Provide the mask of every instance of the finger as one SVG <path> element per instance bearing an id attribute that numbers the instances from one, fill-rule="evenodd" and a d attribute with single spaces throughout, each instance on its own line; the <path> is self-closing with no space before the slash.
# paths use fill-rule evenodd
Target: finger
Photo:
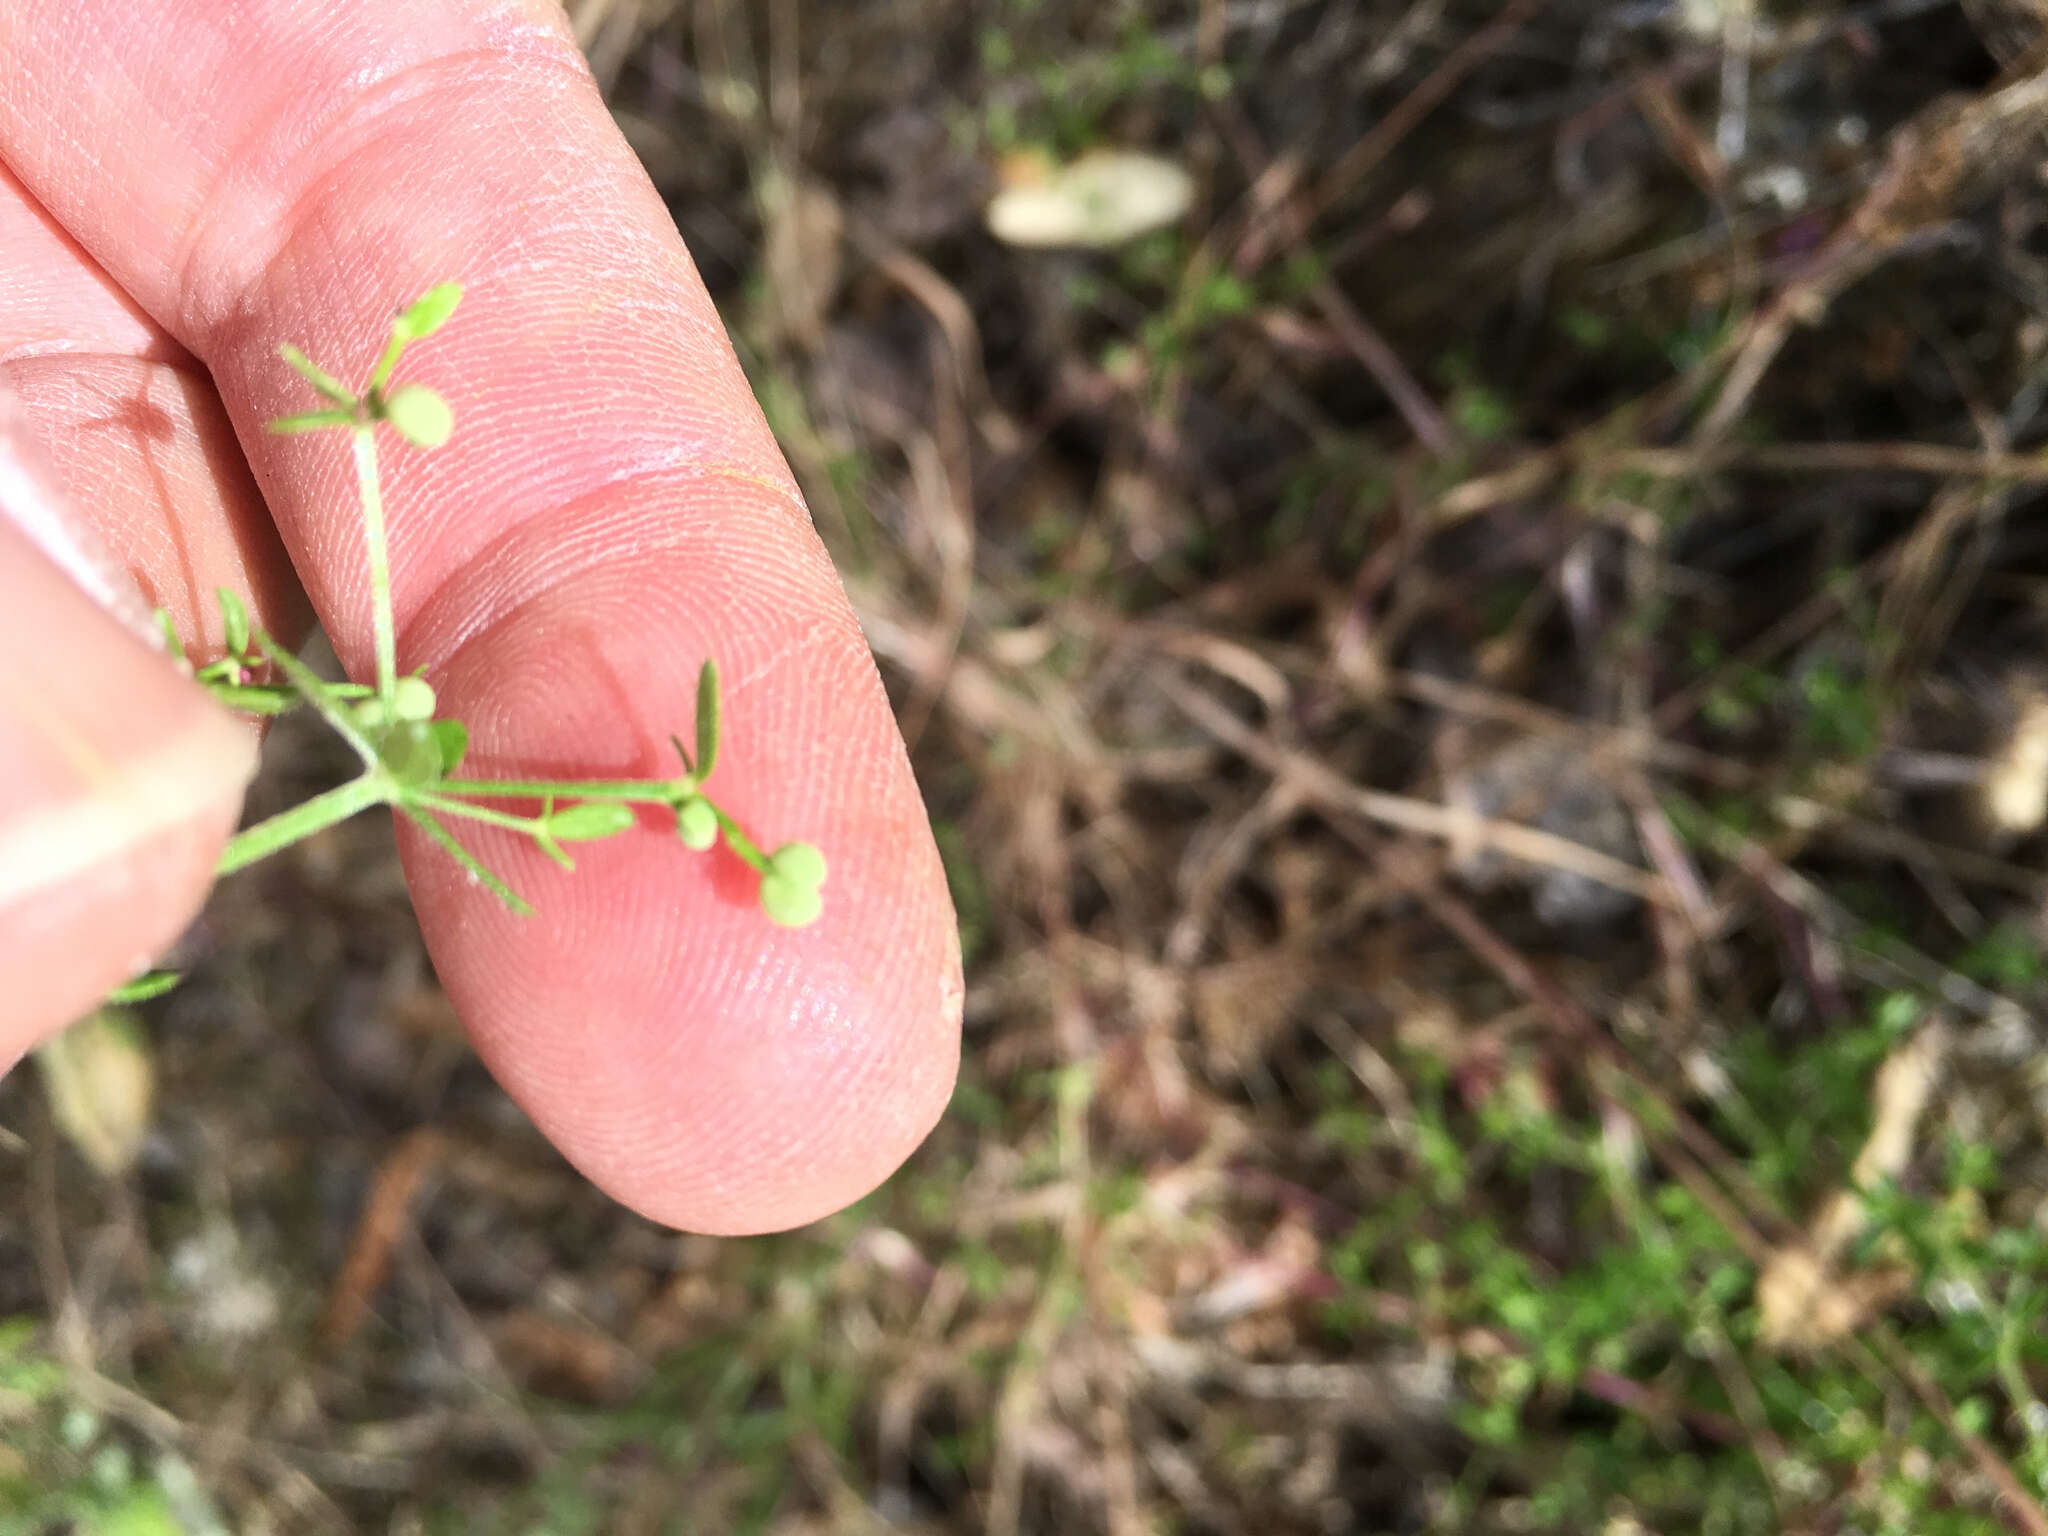
<path id="1" fill-rule="evenodd" d="M 697 665 L 714 655 L 728 677 L 728 741 L 714 788 L 768 843 L 799 835 L 823 844 L 834 865 L 824 920 L 797 934 L 767 925 L 731 862 L 689 859 L 655 828 L 589 850 L 573 878 L 500 841 L 474 840 L 543 911 L 515 920 L 431 852 L 406 848 L 435 964 L 493 1068 L 575 1162 L 649 1215 L 715 1231 L 787 1226 L 853 1198 L 891 1169 L 934 1119 L 951 1085 L 960 997 L 955 928 L 920 801 L 865 647 L 667 215 L 616 134 L 552 6 L 271 0 L 235 9 L 0 0 L 0 153 L 104 266 L 213 371 L 313 600 L 359 676 L 370 651 L 367 590 L 348 468 L 330 443 L 263 439 L 261 419 L 308 403 L 271 354 L 285 338 L 346 369 L 374 355 L 393 305 L 448 277 L 469 284 L 463 312 L 413 370 L 456 404 L 459 434 L 441 453 L 396 460 L 388 481 L 403 666 L 426 666 L 488 767 L 521 772 L 666 773 L 666 735 L 687 720 Z"/>
<path id="2" fill-rule="evenodd" d="M 298 636 L 307 622 L 306 606 L 210 380 L 197 360 L 136 306 L 0 163 L 0 380 L 20 401 L 60 497 L 133 580 L 148 606 L 164 608 L 185 640 L 203 654 L 222 639 L 216 590 L 225 587 L 243 596 L 272 633 Z"/>
<path id="3" fill-rule="evenodd" d="M 8 978 L 0 1008 L 0 1072 L 142 967 L 195 913 L 254 768 L 256 740 L 45 556 L 45 548 L 65 537 L 48 479 L 29 456 L 18 409 L 0 395 L 0 651 L 15 660 L 0 673 L 0 974 Z"/>

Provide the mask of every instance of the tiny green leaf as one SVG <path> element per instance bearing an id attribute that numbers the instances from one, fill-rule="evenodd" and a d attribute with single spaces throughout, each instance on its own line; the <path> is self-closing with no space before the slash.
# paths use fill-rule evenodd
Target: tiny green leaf
<path id="1" fill-rule="evenodd" d="M 441 328 L 452 315 L 463 294 L 462 284 L 450 282 L 441 284 L 429 290 L 399 314 L 394 326 L 394 332 L 408 342 L 423 339 Z"/>
<path id="2" fill-rule="evenodd" d="M 423 384 L 408 384 L 395 391 L 384 402 L 383 416 L 412 446 L 429 450 L 440 447 L 452 435 L 454 420 L 452 410 L 440 395 Z"/>
<path id="3" fill-rule="evenodd" d="M 582 802 L 545 817 L 546 832 L 554 838 L 566 842 L 599 840 L 622 832 L 634 825 L 635 817 L 630 806 L 617 802 Z"/>
<path id="4" fill-rule="evenodd" d="M 458 719 L 432 720 L 428 726 L 440 754 L 443 776 L 451 776 L 456 773 L 465 757 L 468 747 L 469 734 L 466 725 Z"/>
<path id="5" fill-rule="evenodd" d="M 345 411 L 331 410 L 299 414 L 273 419 L 266 424 L 267 430 L 276 435 L 291 435 L 302 434 L 351 424 L 351 418 Z"/>
<path id="6" fill-rule="evenodd" d="M 168 610 L 158 607 L 155 616 L 168 650 L 180 661 L 188 661 L 187 653 Z"/>
<path id="7" fill-rule="evenodd" d="M 778 925 L 791 928 L 805 927 L 814 922 L 822 912 L 822 899 L 817 886 L 799 883 L 772 871 L 761 880 L 759 899 L 764 912 Z"/>
<path id="8" fill-rule="evenodd" d="M 219 682 L 207 682 L 208 691 L 215 701 L 225 708 L 241 713 L 262 716 L 278 716 L 286 713 L 304 701 L 294 689 L 277 685 L 237 685 Z"/>
<path id="9" fill-rule="evenodd" d="M 357 403 L 355 396 L 345 385 L 310 360 L 303 351 L 288 342 L 279 347 L 279 355 L 318 392 L 345 409 L 353 409 Z"/>
<path id="10" fill-rule="evenodd" d="M 827 879 L 827 865 L 821 850 L 810 842 L 794 841 L 782 845 L 770 855 L 769 866 L 773 876 L 801 886 L 818 887 Z"/>
<path id="11" fill-rule="evenodd" d="M 696 760 L 692 771 L 700 781 L 709 777 L 715 763 L 720 743 L 720 707 L 718 670 L 715 661 L 707 658 L 700 669 L 696 697 Z"/>
<path id="12" fill-rule="evenodd" d="M 229 589 L 219 587 L 217 594 L 223 617 L 226 649 L 231 656 L 239 657 L 247 653 L 250 640 L 251 626 L 247 610 L 239 598 Z"/>
<path id="13" fill-rule="evenodd" d="M 719 825 L 716 815 L 709 804 L 700 797 L 694 797 L 680 804 L 676 811 L 678 836 L 686 846 L 696 851 L 707 851 L 718 841 Z"/>
<path id="14" fill-rule="evenodd" d="M 151 971 L 117 988 L 107 996 L 106 1002 L 115 1006 L 144 1002 L 163 995 L 174 989 L 182 980 L 180 973 L 164 971 Z"/>
<path id="15" fill-rule="evenodd" d="M 533 908 L 492 871 L 467 850 L 432 812 L 419 805 L 401 802 L 398 809 L 461 865 L 472 879 L 489 890 L 514 914 L 524 917 L 532 914 Z"/>

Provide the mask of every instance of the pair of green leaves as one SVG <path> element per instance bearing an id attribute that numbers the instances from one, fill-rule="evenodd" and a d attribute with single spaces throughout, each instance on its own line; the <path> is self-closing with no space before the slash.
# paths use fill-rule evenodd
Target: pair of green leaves
<path id="1" fill-rule="evenodd" d="M 774 921 L 784 927 L 807 927 L 822 913 L 822 887 L 829 871 L 821 850 L 809 842 L 797 841 L 783 844 L 770 855 L 760 883 L 759 900 L 764 912 Z"/>
<path id="2" fill-rule="evenodd" d="M 443 283 L 425 293 L 396 317 L 390 342 L 366 393 L 373 414 L 382 418 L 413 446 L 423 449 L 439 448 L 452 435 L 454 420 L 451 408 L 438 393 L 423 385 L 407 384 L 385 396 L 382 388 L 404 347 L 434 334 L 451 318 L 463 294 L 460 284 Z"/>

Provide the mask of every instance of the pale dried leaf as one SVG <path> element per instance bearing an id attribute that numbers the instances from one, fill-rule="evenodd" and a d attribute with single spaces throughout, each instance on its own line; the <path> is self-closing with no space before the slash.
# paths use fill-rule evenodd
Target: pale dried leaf
<path id="1" fill-rule="evenodd" d="M 1091 153 L 1064 167 L 1041 173 L 1005 167 L 1007 184 L 991 202 L 986 217 L 991 232 L 1010 245 L 1032 248 L 1108 248 L 1178 222 L 1193 201 L 1193 181 L 1186 171 L 1171 161 L 1141 152 L 1108 150 Z"/>
<path id="2" fill-rule="evenodd" d="M 1911 1288 L 1910 1276 L 1897 1269 L 1841 1275 L 1809 1247 L 1799 1246 L 1778 1251 L 1767 1264 L 1757 1284 L 1760 1342 L 1772 1350 L 1814 1351 L 1848 1337 Z"/>
<path id="3" fill-rule="evenodd" d="M 1884 1178 L 1894 1178 L 1903 1173 L 1911 1157 L 1914 1134 L 1931 1097 L 1947 1044 L 1947 1031 L 1937 1022 L 1928 1022 L 1889 1055 L 1880 1068 L 1872 1089 L 1873 1111 L 1872 1128 L 1854 1164 L 1851 1177 L 1858 1188 L 1867 1188 Z"/>
<path id="4" fill-rule="evenodd" d="M 1983 810 L 1995 831 L 2008 836 L 2027 836 L 2048 822 L 2048 694 L 2032 692 L 2023 699 L 2011 734 L 1990 765 L 1981 786 Z"/>
<path id="5" fill-rule="evenodd" d="M 81 1021 L 38 1048 L 36 1057 L 54 1120 L 60 1130 L 90 1165 L 107 1178 L 118 1176 L 133 1166 L 151 1121 L 154 1095 L 154 1066 L 148 1044 L 133 1014 L 109 1007 Z"/>
<path id="6" fill-rule="evenodd" d="M 1910 1288 L 1909 1277 L 1893 1268 L 1845 1274 L 1835 1272 L 1834 1263 L 1863 1229 L 1867 1215 L 1861 1191 L 1880 1180 L 1899 1176 L 1910 1161 L 1916 1130 L 1930 1100 L 1947 1044 L 1947 1031 L 1937 1022 L 1928 1022 L 1889 1055 L 1872 1084 L 1872 1128 L 1852 1167 L 1851 1182 L 1828 1198 L 1804 1242 L 1778 1251 L 1766 1264 L 1757 1285 L 1761 1340 L 1770 1348 L 1813 1349 L 1845 1337 Z"/>

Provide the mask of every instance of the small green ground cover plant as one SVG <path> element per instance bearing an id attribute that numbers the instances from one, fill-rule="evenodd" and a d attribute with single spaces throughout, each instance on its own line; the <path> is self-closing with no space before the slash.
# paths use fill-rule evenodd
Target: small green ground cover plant
<path id="1" fill-rule="evenodd" d="M 224 655 L 196 666 L 166 615 L 159 616 L 171 652 L 222 705 L 239 712 L 269 717 L 310 706 L 361 759 L 362 772 L 333 789 L 238 832 L 224 851 L 216 872 L 229 875 L 359 812 L 382 806 L 411 822 L 516 913 L 530 914 L 531 906 L 455 837 L 451 822 L 469 821 L 519 834 L 563 867 L 574 868 L 567 845 L 611 838 L 636 825 L 640 806 L 667 812 L 683 845 L 704 852 L 722 841 L 759 875 L 759 906 L 774 923 L 794 929 L 820 917 L 827 862 L 817 845 L 799 840 L 764 849 L 704 789 L 718 760 L 721 730 L 720 679 L 715 661 L 704 660 L 697 683 L 693 749 L 671 736 L 682 770 L 669 779 L 501 780 L 460 777 L 470 735 L 463 721 L 440 713 L 435 691 L 423 676 L 398 672 L 386 522 L 378 460 L 378 430 L 388 429 L 417 451 L 441 448 L 454 432 L 454 412 L 443 396 L 422 382 L 392 383 L 406 350 L 446 326 L 463 295 L 460 284 L 444 282 L 397 312 L 385 347 L 360 389 L 352 389 L 289 343 L 279 354 L 325 400 L 322 408 L 273 420 L 269 430 L 283 435 L 341 432 L 350 440 L 367 550 L 375 657 L 374 683 L 327 681 L 252 621 L 246 604 L 230 590 L 219 591 L 225 639 Z M 133 1002 L 167 991 L 177 977 L 153 971 L 115 993 L 114 1001 Z"/>
<path id="2" fill-rule="evenodd" d="M 1855 1528 L 1872 1536 L 1968 1536 L 2010 1528 L 1990 1487 L 1958 1452 L 1958 1434 L 1995 1437 L 2027 1492 L 2048 1488 L 2048 1412 L 2038 1393 L 2048 1349 L 2048 1237 L 2009 1209 L 2024 1200 L 1989 1145 L 1949 1132 L 1905 1182 L 1887 1177 L 1860 1191 L 1866 1224 L 1845 1256 L 1844 1276 L 1890 1275 L 1894 1299 L 1839 1347 L 1773 1342 L 1758 1288 L 1758 1261 L 1718 1206 L 1681 1181 L 1645 1178 L 1653 1105 L 1638 1120 L 1615 1102 L 1554 1093 L 1536 1061 L 1509 1059 L 1499 1082 L 1475 1108 L 1443 1064 L 1419 1051 L 1400 1060 L 1415 1094 L 1410 1159 L 1398 1195 L 1361 1217 L 1330 1251 L 1337 1288 L 1322 1317 L 1331 1339 L 1369 1346 L 1388 1332 L 1370 1304 L 1377 1294 L 1413 1298 L 1428 1331 L 1461 1341 L 1459 1427 L 1469 1449 L 1459 1479 L 1442 1489 L 1436 1530 L 1748 1532 Z M 1869 997 L 1864 1013 L 1794 1050 L 1761 1024 L 1731 1038 L 1714 1128 L 1740 1151 L 1740 1174 L 1787 1210 L 1816 1209 L 1870 1126 L 1873 1073 L 1928 1026 L 1928 999 L 1902 990 Z M 1338 1154 L 1360 1157 L 1385 1144 L 1385 1127 L 1342 1065 L 1319 1074 L 1325 1102 L 1315 1133 Z M 1544 1243 L 1541 1222 L 1563 1218 L 1576 1240 L 1568 1258 Z"/>
<path id="3" fill-rule="evenodd" d="M 0 1536 L 37 1536 L 59 1530 L 97 1533 L 101 1536 L 226 1536 L 229 1528 L 190 1461 L 168 1447 L 151 1445 L 91 1401 L 91 1393 L 58 1358 L 40 1345 L 34 1323 L 22 1317 L 0 1321 Z"/>

